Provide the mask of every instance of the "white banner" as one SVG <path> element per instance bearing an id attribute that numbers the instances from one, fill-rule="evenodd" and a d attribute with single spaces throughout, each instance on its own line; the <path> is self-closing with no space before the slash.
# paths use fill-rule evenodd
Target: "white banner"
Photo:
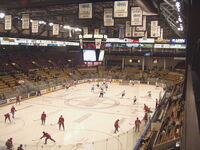
<path id="1" fill-rule="evenodd" d="M 12 16 L 10 15 L 5 15 L 5 30 L 11 30 L 12 28 Z"/>
<path id="2" fill-rule="evenodd" d="M 151 21 L 151 37 L 158 37 L 158 33 L 157 35 L 158 31 L 157 29 L 158 23 L 158 21 Z"/>
<path id="3" fill-rule="evenodd" d="M 163 40 L 163 28 L 161 28 L 160 35 L 160 39 Z"/>
<path id="4" fill-rule="evenodd" d="M 138 26 L 142 25 L 143 21 L 142 16 L 142 11 L 140 7 L 131 7 L 131 26 Z"/>
<path id="5" fill-rule="evenodd" d="M 22 17 L 22 29 L 29 29 L 30 23 L 30 19 L 29 14 L 23 14 Z"/>
<path id="6" fill-rule="evenodd" d="M 59 35 L 59 24 L 53 24 L 53 35 Z"/>
<path id="7" fill-rule="evenodd" d="M 33 20 L 32 23 L 32 33 L 38 33 L 39 26 L 38 21 L 39 20 Z"/>
<path id="8" fill-rule="evenodd" d="M 95 39 L 95 43 L 96 49 L 100 49 L 101 45 L 101 43 L 102 39 Z"/>
<path id="9" fill-rule="evenodd" d="M 143 16 L 142 26 L 140 26 L 136 27 L 136 31 L 146 31 L 146 16 Z"/>
<path id="10" fill-rule="evenodd" d="M 130 21 L 126 21 L 125 32 L 125 37 L 131 37 L 132 31 L 132 27 L 130 25 Z"/>
<path id="11" fill-rule="evenodd" d="M 113 9 L 111 8 L 105 8 L 104 11 L 104 26 L 114 26 L 113 12 Z"/>
<path id="12" fill-rule="evenodd" d="M 80 48 L 83 49 L 83 39 L 80 39 Z"/>
<path id="13" fill-rule="evenodd" d="M 161 30 L 160 26 L 157 26 L 157 37 L 161 38 L 160 37 L 160 34 Z"/>
<path id="14" fill-rule="evenodd" d="M 83 27 L 83 35 L 87 35 L 88 33 L 88 27 Z"/>
<path id="15" fill-rule="evenodd" d="M 79 19 L 92 19 L 92 3 L 82 3 L 84 4 L 79 4 Z"/>
<path id="16" fill-rule="evenodd" d="M 132 27 L 132 37 L 144 37 L 145 36 L 145 32 L 138 32 L 136 31 L 136 27 Z"/>
<path id="17" fill-rule="evenodd" d="M 114 4 L 114 18 L 123 18 L 128 17 L 128 1 L 115 1 Z"/>
<path id="18" fill-rule="evenodd" d="M 94 35 L 99 35 L 99 29 L 94 29 Z"/>

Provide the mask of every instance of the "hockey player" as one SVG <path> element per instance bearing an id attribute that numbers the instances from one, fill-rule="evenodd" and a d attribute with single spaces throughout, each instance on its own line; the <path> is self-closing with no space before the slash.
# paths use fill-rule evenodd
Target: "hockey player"
<path id="1" fill-rule="evenodd" d="M 148 96 L 151 97 L 151 91 L 148 91 Z"/>
<path id="2" fill-rule="evenodd" d="M 91 88 L 91 92 L 94 92 L 94 84 Z"/>
<path id="3" fill-rule="evenodd" d="M 148 113 L 147 115 L 146 111 L 143 119 L 145 123 L 145 126 L 147 124 L 148 120 Z"/>
<path id="4" fill-rule="evenodd" d="M 39 139 L 45 138 L 45 143 L 43 144 L 47 144 L 47 140 L 49 139 L 54 142 L 57 142 L 55 140 L 51 138 L 50 134 L 48 134 L 48 133 L 43 131 L 43 136 Z"/>
<path id="5" fill-rule="evenodd" d="M 122 99 L 125 95 L 125 89 L 122 93 L 121 97 Z"/>
<path id="6" fill-rule="evenodd" d="M 135 104 L 137 100 L 136 96 L 135 95 L 133 101 L 134 103 Z"/>
<path id="7" fill-rule="evenodd" d="M 12 138 L 9 138 L 6 142 L 5 144 L 7 149 L 8 150 L 12 150 L 13 146 Z"/>
<path id="8" fill-rule="evenodd" d="M 138 131 L 139 133 L 140 129 L 140 126 L 141 122 L 138 118 L 137 116 L 137 119 L 135 121 L 135 132 Z"/>
<path id="9" fill-rule="evenodd" d="M 99 97 L 103 97 L 104 93 L 103 89 L 102 91 L 101 89 Z"/>
<path id="10" fill-rule="evenodd" d="M 23 147 L 23 145 L 21 143 L 20 146 L 16 149 L 19 150 L 24 150 Z"/>
<path id="11" fill-rule="evenodd" d="M 61 115 L 58 121 L 59 126 L 59 130 L 60 130 L 62 125 L 63 129 L 64 130 L 65 130 L 64 123 L 64 118 L 61 116 L 63 115 Z"/>
<path id="12" fill-rule="evenodd" d="M 5 116 L 5 124 L 7 119 L 10 121 L 11 124 L 10 114 L 8 113 L 7 113 L 3 116 Z"/>
<path id="13" fill-rule="evenodd" d="M 14 118 L 14 113 L 15 115 L 16 110 L 14 106 L 12 106 L 11 109 L 12 118 Z"/>
<path id="14" fill-rule="evenodd" d="M 96 86 L 99 87 L 100 86 L 98 82 Z"/>
<path id="15" fill-rule="evenodd" d="M 41 115 L 41 119 L 42 125 L 45 125 L 46 117 L 46 115 L 44 111 Z"/>
<path id="16" fill-rule="evenodd" d="M 144 110 L 145 112 L 149 112 L 149 108 L 145 103 L 144 105 Z"/>
<path id="17" fill-rule="evenodd" d="M 119 119 L 117 119 L 114 124 L 115 129 L 114 133 L 119 132 L 118 129 L 119 127 L 120 129 L 119 124 Z"/>
<path id="18" fill-rule="evenodd" d="M 17 96 L 16 99 L 16 104 L 19 103 L 20 105 L 21 96 Z"/>
<path id="19" fill-rule="evenodd" d="M 106 83 L 105 86 L 106 92 L 108 88 L 108 85 Z"/>

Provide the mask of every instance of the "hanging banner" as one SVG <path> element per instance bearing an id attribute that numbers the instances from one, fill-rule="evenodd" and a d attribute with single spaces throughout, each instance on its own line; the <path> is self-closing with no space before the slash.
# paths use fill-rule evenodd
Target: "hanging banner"
<path id="1" fill-rule="evenodd" d="M 130 21 L 126 21 L 125 32 L 125 37 L 131 37 L 132 31 L 132 27 L 130 25 Z"/>
<path id="2" fill-rule="evenodd" d="M 122 39 L 124 38 L 124 26 L 122 24 L 119 28 L 119 38 Z"/>
<path id="3" fill-rule="evenodd" d="M 5 30 L 11 30 L 12 28 L 12 16 L 10 15 L 5 15 Z"/>
<path id="4" fill-rule="evenodd" d="M 83 35 L 87 35 L 88 33 L 88 27 L 83 27 Z"/>
<path id="5" fill-rule="evenodd" d="M 142 18 L 143 22 L 142 20 L 142 26 L 140 26 L 136 27 L 136 31 L 146 31 L 146 16 L 143 16 L 143 20 Z"/>
<path id="6" fill-rule="evenodd" d="M 82 3 L 84 4 L 79 4 L 79 19 L 92 19 L 92 3 Z"/>
<path id="7" fill-rule="evenodd" d="M 22 29 L 29 29 L 30 23 L 30 19 L 29 14 L 23 14 L 22 17 Z"/>
<path id="8" fill-rule="evenodd" d="M 160 40 L 163 40 L 163 28 L 161 28 L 160 33 Z"/>
<path id="9" fill-rule="evenodd" d="M 33 20 L 32 23 L 32 33 L 38 33 L 39 26 L 38 25 L 38 20 Z"/>
<path id="10" fill-rule="evenodd" d="M 72 30 L 70 29 L 68 30 L 69 34 L 70 39 L 72 36 Z"/>
<path id="11" fill-rule="evenodd" d="M 157 37 L 161 38 L 160 37 L 160 34 L 161 30 L 160 26 L 157 26 Z"/>
<path id="12" fill-rule="evenodd" d="M 53 35 L 59 35 L 59 24 L 53 24 Z"/>
<path id="13" fill-rule="evenodd" d="M 136 31 L 136 27 L 132 27 L 132 37 L 144 37 L 145 36 L 145 32 L 138 32 Z"/>
<path id="14" fill-rule="evenodd" d="M 114 26 L 113 12 L 113 9 L 111 8 L 105 8 L 104 11 L 104 26 Z"/>
<path id="15" fill-rule="evenodd" d="M 101 47 L 101 43 L 102 39 L 95 39 L 95 43 L 96 49 L 100 49 Z"/>
<path id="16" fill-rule="evenodd" d="M 140 7 L 131 7 L 131 26 L 141 26 L 143 22 L 142 13 L 143 13 Z"/>
<path id="17" fill-rule="evenodd" d="M 99 29 L 94 29 L 94 35 L 99 35 Z"/>
<path id="18" fill-rule="evenodd" d="M 157 29 L 158 23 L 158 21 L 151 21 L 151 37 L 158 37 L 158 33 L 157 35 L 158 31 Z"/>
<path id="19" fill-rule="evenodd" d="M 114 18 L 124 18 L 128 17 L 128 1 L 115 1 L 114 4 Z"/>
<path id="20" fill-rule="evenodd" d="M 83 49 L 83 39 L 81 37 L 80 42 L 80 48 Z"/>

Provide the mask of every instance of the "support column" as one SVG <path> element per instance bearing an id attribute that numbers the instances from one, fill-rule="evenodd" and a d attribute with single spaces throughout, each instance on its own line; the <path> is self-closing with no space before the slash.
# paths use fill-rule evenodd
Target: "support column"
<path id="1" fill-rule="evenodd" d="M 145 57 L 143 57 L 142 62 L 142 69 L 144 72 L 145 62 Z"/>
<path id="2" fill-rule="evenodd" d="M 122 71 L 124 69 L 125 65 L 125 60 L 123 56 L 122 58 Z"/>
<path id="3" fill-rule="evenodd" d="M 166 70 L 166 60 L 164 56 L 164 64 L 163 69 Z"/>

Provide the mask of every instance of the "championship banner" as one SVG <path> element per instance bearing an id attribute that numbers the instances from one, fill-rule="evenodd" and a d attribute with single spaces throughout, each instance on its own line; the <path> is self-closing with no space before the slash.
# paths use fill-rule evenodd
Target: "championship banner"
<path id="1" fill-rule="evenodd" d="M 140 26 L 136 27 L 136 31 L 146 31 L 146 16 L 143 16 L 142 26 Z"/>
<path id="2" fill-rule="evenodd" d="M 79 19 L 92 19 L 92 3 L 82 3 L 84 4 L 79 4 Z"/>
<path id="3" fill-rule="evenodd" d="M 22 29 L 29 29 L 30 23 L 30 19 L 29 14 L 23 14 L 22 17 Z"/>
<path id="4" fill-rule="evenodd" d="M 80 39 L 80 48 L 83 49 L 83 39 Z"/>
<path id="5" fill-rule="evenodd" d="M 95 39 L 95 43 L 96 49 L 100 49 L 101 47 L 101 43 L 102 39 Z"/>
<path id="6" fill-rule="evenodd" d="M 158 37 L 158 33 L 157 35 L 158 31 L 157 29 L 158 23 L 158 21 L 151 21 L 151 37 Z"/>
<path id="7" fill-rule="evenodd" d="M 39 26 L 38 25 L 38 20 L 33 20 L 32 23 L 32 33 L 38 33 Z"/>
<path id="8" fill-rule="evenodd" d="M 111 8 L 105 8 L 104 11 L 104 26 L 114 26 L 113 12 L 113 9 Z"/>
<path id="9" fill-rule="evenodd" d="M 5 15 L 5 30 L 11 30 L 12 28 L 12 16 L 10 15 Z"/>
<path id="10" fill-rule="evenodd" d="M 53 35 L 59 35 L 59 24 L 53 24 Z"/>
<path id="11" fill-rule="evenodd" d="M 114 4 L 114 18 L 124 18 L 128 17 L 128 1 L 115 1 Z"/>
<path id="12" fill-rule="evenodd" d="M 160 36 L 161 29 L 160 26 L 157 26 L 157 37 L 161 37 Z"/>
<path id="13" fill-rule="evenodd" d="M 160 39 L 163 40 L 163 28 L 161 28 L 160 35 Z"/>
<path id="14" fill-rule="evenodd" d="M 94 35 L 99 35 L 99 29 L 94 29 Z"/>
<path id="15" fill-rule="evenodd" d="M 119 38 L 122 39 L 124 38 L 124 34 L 125 30 L 124 32 L 124 26 L 122 24 L 119 28 Z"/>
<path id="16" fill-rule="evenodd" d="M 83 35 L 87 35 L 88 33 L 88 27 L 83 27 Z"/>
<path id="17" fill-rule="evenodd" d="M 145 32 L 138 32 L 136 31 L 136 27 L 132 27 L 132 37 L 144 37 L 145 36 Z"/>
<path id="18" fill-rule="evenodd" d="M 132 27 L 130 25 L 130 21 L 126 21 L 125 32 L 125 37 L 131 37 L 132 31 Z"/>
<path id="19" fill-rule="evenodd" d="M 142 13 L 143 15 L 143 13 L 140 7 L 131 7 L 131 26 L 138 26 L 142 25 L 143 21 Z"/>

